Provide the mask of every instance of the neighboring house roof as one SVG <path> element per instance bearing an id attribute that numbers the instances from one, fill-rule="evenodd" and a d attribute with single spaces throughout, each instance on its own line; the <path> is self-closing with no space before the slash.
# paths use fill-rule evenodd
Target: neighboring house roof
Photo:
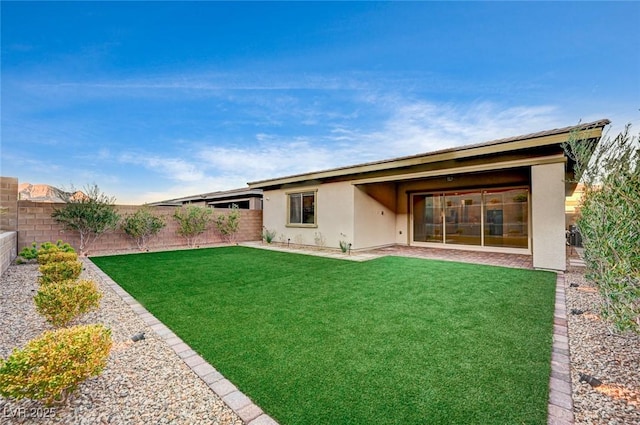
<path id="1" fill-rule="evenodd" d="M 425 164 L 454 160 L 467 159 L 487 155 L 504 154 L 519 150 L 533 149 L 551 145 L 558 146 L 567 140 L 567 135 L 575 131 L 579 140 L 597 139 L 601 136 L 603 128 L 611 122 L 607 119 L 602 119 L 597 121 L 561 128 L 543 131 L 519 136 L 500 139 L 487 142 L 444 149 L 426 153 L 389 159 L 330 169 L 252 182 L 247 183 L 253 189 L 275 187 L 293 183 L 314 180 L 318 181 L 350 176 L 364 176 L 371 173 L 396 169 L 404 169 Z"/>
<path id="2" fill-rule="evenodd" d="M 263 191 L 260 189 L 241 188 L 224 191 L 219 191 L 190 196 L 151 203 L 148 205 L 155 206 L 179 206 L 187 203 L 196 202 L 205 202 L 207 203 L 219 201 L 231 201 L 259 197 L 260 199 L 263 195 Z"/>

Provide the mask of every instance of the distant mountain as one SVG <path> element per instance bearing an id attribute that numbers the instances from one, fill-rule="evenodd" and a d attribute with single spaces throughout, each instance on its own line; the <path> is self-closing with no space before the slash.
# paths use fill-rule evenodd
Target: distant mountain
<path id="1" fill-rule="evenodd" d="M 86 196 L 83 192 L 79 191 L 73 192 L 66 192 L 53 186 L 45 184 L 40 184 L 20 183 L 18 187 L 19 199 L 22 200 L 27 200 L 35 202 L 66 202 L 67 199 L 75 200 Z"/>

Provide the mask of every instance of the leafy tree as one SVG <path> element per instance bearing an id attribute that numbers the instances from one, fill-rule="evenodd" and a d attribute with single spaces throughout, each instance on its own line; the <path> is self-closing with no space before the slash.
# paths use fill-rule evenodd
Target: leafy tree
<path id="1" fill-rule="evenodd" d="M 185 238 L 189 247 L 195 247 L 197 242 L 198 236 L 206 231 L 212 219 L 213 209 L 207 207 L 203 207 L 188 204 L 176 209 L 172 217 L 177 221 L 178 225 L 177 233 Z"/>
<path id="2" fill-rule="evenodd" d="M 134 213 L 125 217 L 122 222 L 121 227 L 124 232 L 135 240 L 137 246 L 141 251 L 147 249 L 149 239 L 158 234 L 166 225 L 165 221 L 160 217 L 154 215 L 148 206 L 143 206 Z"/>
<path id="3" fill-rule="evenodd" d="M 596 283 L 604 300 L 602 308 L 603 316 L 611 320 L 618 330 L 631 330 L 640 333 L 640 219 L 640 146 L 638 136 L 630 137 L 630 124 L 623 131 L 613 139 L 607 137 L 596 147 L 588 141 L 579 141 L 575 135 L 565 146 L 565 150 L 576 163 L 577 176 L 582 178 L 585 188 L 585 192 L 581 201 L 580 212 L 577 222 L 583 238 L 585 262 L 587 266 L 587 277 Z"/>
<path id="4" fill-rule="evenodd" d="M 215 219 L 215 224 L 217 229 L 227 242 L 234 243 L 236 240 L 237 233 L 239 229 L 240 219 L 241 214 L 239 208 L 236 204 L 233 204 L 232 207 L 228 213 L 218 215 Z"/>
<path id="5" fill-rule="evenodd" d="M 120 217 L 116 210 L 114 197 L 110 197 L 100 191 L 97 185 L 93 184 L 85 187 L 83 195 L 78 196 L 78 193 L 65 195 L 65 206 L 59 209 L 54 209 L 52 216 L 55 220 L 63 225 L 66 229 L 80 233 L 80 244 L 79 248 L 81 253 L 85 253 L 88 248 L 101 236 L 107 232 L 113 230 L 117 227 Z"/>

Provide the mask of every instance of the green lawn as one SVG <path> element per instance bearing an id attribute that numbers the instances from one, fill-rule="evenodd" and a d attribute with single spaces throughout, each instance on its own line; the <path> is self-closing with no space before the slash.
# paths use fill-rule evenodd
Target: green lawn
<path id="1" fill-rule="evenodd" d="M 218 248 L 91 258 L 96 264 L 275 419 L 284 424 L 546 424 L 556 275 L 552 273 L 389 256 L 362 263 L 239 247 Z"/>

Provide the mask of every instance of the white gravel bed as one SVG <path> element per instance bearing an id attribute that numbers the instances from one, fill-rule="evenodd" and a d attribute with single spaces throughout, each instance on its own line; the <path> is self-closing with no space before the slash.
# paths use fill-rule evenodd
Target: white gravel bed
<path id="1" fill-rule="evenodd" d="M 72 324 L 102 323 L 111 329 L 114 343 L 107 366 L 101 375 L 84 382 L 65 404 L 48 408 L 40 402 L 28 400 L 14 401 L 0 397 L 0 423 L 5 424 L 221 424 L 243 424 L 240 418 L 188 368 L 186 364 L 109 288 L 102 286 L 99 279 L 95 279 L 104 295 L 99 310 L 84 316 Z M 22 347 L 31 339 L 52 328 L 36 311 L 33 298 L 37 290 L 37 264 L 13 265 L 0 277 L 0 356 L 5 359 L 15 348 Z M 133 343 L 130 337 L 139 332 L 145 332 L 146 339 Z M 93 278 L 88 271 L 84 271 L 82 278 Z"/>
<path id="2" fill-rule="evenodd" d="M 640 424 L 640 335 L 615 333 L 600 317 L 599 307 L 600 297 L 595 287 L 585 279 L 580 271 L 570 271 L 565 277 L 567 309 L 575 424 L 596 424 L 623 425 Z M 603 384 L 594 386 L 586 382 L 580 382 L 580 373 L 597 378 Z M 571 314 L 572 309 L 581 310 L 584 314 Z M 570 284 L 580 285 L 574 288 Z"/>

